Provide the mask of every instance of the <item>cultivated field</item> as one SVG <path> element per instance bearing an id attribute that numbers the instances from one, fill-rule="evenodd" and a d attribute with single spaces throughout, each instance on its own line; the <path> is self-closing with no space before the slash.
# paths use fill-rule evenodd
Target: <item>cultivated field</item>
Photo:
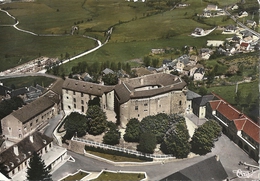
<path id="1" fill-rule="evenodd" d="M 180 48 L 185 45 L 201 47 L 206 45 L 206 39 L 221 38 L 215 32 L 207 38 L 196 39 L 188 35 L 197 27 L 208 29 L 212 26 L 200 23 L 192 19 L 195 13 L 201 13 L 208 3 L 203 1 L 189 0 L 184 2 L 191 5 L 186 8 L 181 8 L 170 10 L 172 7 L 166 6 L 165 1 L 159 1 L 153 4 L 128 2 L 123 0 L 119 1 L 109 0 L 74 0 L 73 2 L 64 0 L 37 0 L 34 2 L 17 2 L 0 5 L 0 8 L 5 9 L 17 19 L 20 23 L 18 27 L 38 34 L 61 35 L 69 35 L 62 37 L 47 37 L 35 36 L 20 32 L 10 27 L 6 27 L 0 26 L 0 37 L 1 41 L 0 48 L 0 62 L 3 66 L 0 67 L 0 71 L 17 65 L 33 59 L 40 56 L 45 56 L 62 58 L 67 51 L 72 56 L 95 46 L 95 42 L 82 37 L 82 35 L 88 35 L 97 38 L 102 41 L 105 39 L 104 34 L 111 26 L 115 27 L 110 42 L 99 50 L 85 57 L 77 61 L 126 61 L 137 58 L 141 58 L 145 55 L 149 53 L 151 48 L 176 47 Z M 0 25 L 10 24 L 11 25 L 16 22 L 1 11 L 0 16 L 1 18 Z M 73 36 L 70 34 L 72 26 L 78 26 L 79 30 L 75 32 Z M 219 6 L 228 4 L 227 1 L 221 0 Z M 219 25 L 227 23 L 217 20 L 214 24 Z M 64 69 L 70 71 L 71 66 L 69 63 Z M 228 2 L 229 5 L 238 1 L 232 0 Z"/>

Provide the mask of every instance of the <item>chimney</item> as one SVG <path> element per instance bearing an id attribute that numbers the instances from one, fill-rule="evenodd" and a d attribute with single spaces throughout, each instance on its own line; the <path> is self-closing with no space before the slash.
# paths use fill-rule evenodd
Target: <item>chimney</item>
<path id="1" fill-rule="evenodd" d="M 16 145 L 13 146 L 13 151 L 16 156 L 19 156 L 19 153 L 18 146 Z"/>
<path id="2" fill-rule="evenodd" d="M 33 135 L 30 135 L 29 138 L 32 144 L 34 142 L 33 139 Z"/>

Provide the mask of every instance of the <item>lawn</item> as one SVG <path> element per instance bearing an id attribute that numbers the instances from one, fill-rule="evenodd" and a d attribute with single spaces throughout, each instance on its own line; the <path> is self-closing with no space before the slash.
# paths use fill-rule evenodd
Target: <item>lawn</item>
<path id="1" fill-rule="evenodd" d="M 5 86 L 10 87 L 12 87 L 14 85 L 16 89 L 24 87 L 35 86 L 37 84 L 38 84 L 44 87 L 48 87 L 49 85 L 55 81 L 54 79 L 42 76 L 27 76 L 25 77 L 19 77 L 15 78 L 1 79 L 0 82 L 2 82 Z"/>
<path id="2" fill-rule="evenodd" d="M 39 37 L 19 32 L 11 27 L 0 27 L 0 38 L 4 43 L 0 43 L 0 62 L 3 66 L 0 67 L 0 71 L 4 70 L 36 58 L 40 56 L 45 56 L 62 58 L 67 51 L 72 56 L 95 46 L 95 42 L 82 37 L 83 34 L 95 37 L 103 41 L 104 39 L 104 32 L 112 26 L 115 26 L 110 42 L 99 50 L 77 61 L 87 61 L 91 62 L 98 61 L 126 61 L 137 58 L 141 58 L 145 55 L 149 53 L 151 48 L 170 47 L 176 47 L 180 48 L 185 45 L 201 47 L 205 46 L 207 39 L 218 39 L 222 38 L 220 34 L 215 32 L 210 36 L 198 39 L 195 39 L 188 35 L 197 27 L 201 27 L 207 29 L 212 27 L 200 23 L 191 19 L 195 13 L 201 13 L 208 3 L 201 1 L 187 0 L 190 6 L 186 8 L 175 9 L 171 11 L 166 7 L 164 3 L 156 3 L 152 6 L 146 3 L 138 3 L 123 1 L 118 2 L 111 0 L 89 0 L 85 1 L 81 0 L 75 0 L 72 2 L 64 0 L 40 0 L 33 2 L 17 2 L 0 5 L 0 8 L 8 10 L 20 23 L 18 27 L 38 34 L 69 35 L 72 27 L 76 25 L 79 29 L 74 36 L 54 37 Z M 12 24 L 13 20 L 1 12 L 0 17 L 6 20 L 0 22 L 0 24 Z M 63 67 L 68 74 L 72 65 L 78 64 L 76 61 Z M 220 4 L 228 2 L 222 0 L 217 2 Z"/>
<path id="3" fill-rule="evenodd" d="M 69 176 L 61 180 L 62 181 L 73 181 L 80 180 L 89 174 L 81 171 L 77 173 Z"/>
<path id="4" fill-rule="evenodd" d="M 114 155 L 110 154 L 103 153 L 97 152 L 87 150 L 85 151 L 89 153 L 100 157 L 103 158 L 116 162 L 146 162 L 143 160 L 139 160 L 141 159 L 127 157 Z"/>
<path id="5" fill-rule="evenodd" d="M 247 83 L 242 83 L 238 85 L 238 89 L 241 93 L 241 103 L 243 104 L 247 104 L 247 100 L 246 99 L 249 93 L 250 94 L 251 92 L 252 96 L 252 100 L 254 100 L 258 99 L 259 91 L 258 86 L 259 82 L 257 81 L 253 81 L 255 82 Z M 235 97 L 236 85 L 229 85 L 231 86 L 226 86 L 212 87 L 208 88 L 208 92 L 213 92 L 217 94 L 227 101 L 229 103 L 234 105 L 235 104 Z"/>
<path id="6" fill-rule="evenodd" d="M 145 178 L 145 175 L 141 173 L 118 173 L 106 172 L 104 171 L 98 178 L 91 180 L 94 181 L 139 181 Z"/>

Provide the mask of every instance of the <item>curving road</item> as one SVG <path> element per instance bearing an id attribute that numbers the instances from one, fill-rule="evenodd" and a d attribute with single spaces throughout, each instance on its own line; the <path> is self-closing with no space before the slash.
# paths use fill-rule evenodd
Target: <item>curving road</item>
<path id="1" fill-rule="evenodd" d="M 102 45 L 101 41 L 92 37 L 87 36 L 83 35 L 84 38 L 92 39 L 98 43 L 98 46 L 90 50 L 84 52 L 68 59 L 64 60 L 61 64 L 63 64 L 69 62 L 69 61 L 77 59 L 86 55 L 95 51 L 100 48 L 108 42 L 109 38 L 111 35 L 111 33 L 110 33 L 107 38 L 105 42 Z M 33 32 L 21 29 L 16 26 L 19 24 L 19 21 L 7 11 L 0 9 L 0 11 L 4 12 L 5 13 L 10 17 L 16 21 L 17 22 L 13 25 L 2 25 L 5 26 L 11 26 L 15 28 L 17 30 L 21 32 L 22 32 L 33 35 L 34 36 L 47 36 L 69 36 L 67 35 L 55 35 L 45 34 L 47 35 L 41 34 L 37 34 Z M 110 32 L 112 32 L 113 27 L 112 29 L 111 27 Z M 40 71 L 43 72 L 45 71 Z"/>

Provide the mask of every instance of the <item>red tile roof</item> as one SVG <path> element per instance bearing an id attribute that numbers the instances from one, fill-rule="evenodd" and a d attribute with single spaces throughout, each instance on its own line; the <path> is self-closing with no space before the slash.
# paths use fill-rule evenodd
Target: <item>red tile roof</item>
<path id="1" fill-rule="evenodd" d="M 249 43 L 242 42 L 240 45 L 240 46 L 247 47 L 249 46 Z"/>
<path id="2" fill-rule="evenodd" d="M 216 100 L 210 101 L 210 105 L 212 109 L 212 110 L 216 110 L 218 111 L 224 116 L 231 121 L 233 121 L 237 129 L 237 130 L 241 130 L 257 142 L 260 143 L 260 126 L 252 121 L 251 119 L 233 107 L 225 101 L 219 96 L 213 93 L 213 95 L 219 99 L 221 100 Z"/>
<path id="3" fill-rule="evenodd" d="M 216 110 L 221 101 L 219 100 L 212 100 L 214 101 L 210 101 L 210 105 L 212 109 L 212 110 Z"/>
<path id="4" fill-rule="evenodd" d="M 241 118 L 241 116 L 242 114 L 230 105 L 227 103 L 223 101 L 222 100 L 217 108 L 218 113 L 219 112 L 229 120 L 232 121 L 232 120 Z"/>
<path id="5" fill-rule="evenodd" d="M 239 131 L 243 129 L 243 127 L 245 124 L 245 123 L 247 120 L 243 118 L 244 119 L 238 119 L 234 120 L 234 123 L 237 129 L 238 131 L 239 129 Z"/>
<path id="6" fill-rule="evenodd" d="M 258 125 L 252 121 L 247 119 L 247 120 L 243 128 L 243 132 L 244 132 L 253 139 L 257 142 L 260 143 L 259 132 L 260 134 L 260 129 L 259 125 Z"/>

